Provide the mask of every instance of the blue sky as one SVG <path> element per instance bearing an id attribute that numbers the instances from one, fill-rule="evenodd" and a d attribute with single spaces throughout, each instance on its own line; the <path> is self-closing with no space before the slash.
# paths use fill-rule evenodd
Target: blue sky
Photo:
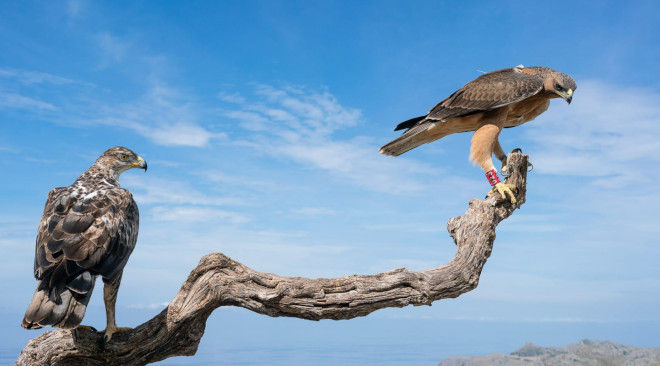
<path id="1" fill-rule="evenodd" d="M 32 263 L 36 228 L 48 190 L 71 183 L 107 148 L 118 145 L 132 148 L 149 162 L 149 173 L 130 171 L 121 176 L 121 184 L 132 191 L 142 213 L 139 243 L 126 268 L 118 301 L 118 325 L 136 326 L 162 310 L 203 254 L 219 251 L 257 270 L 295 276 L 326 277 L 374 273 L 400 267 L 424 270 L 450 261 L 455 248 L 445 229 L 447 219 L 464 213 L 469 199 L 483 197 L 489 188 L 482 171 L 467 162 L 470 134 L 454 135 L 396 158 L 379 155 L 377 148 L 399 135 L 391 131 L 397 123 L 420 114 L 482 72 L 521 64 L 549 66 L 573 76 L 579 85 L 571 106 L 555 99 L 548 112 L 529 124 L 505 131 L 499 139 L 507 152 L 518 146 L 530 155 L 535 168 L 529 178 L 527 203 L 498 229 L 494 250 L 476 290 L 455 299 L 436 302 L 433 306 L 383 310 L 356 320 L 311 322 L 294 319 L 272 319 L 239 309 L 219 308 L 210 319 L 197 357 L 167 359 L 165 365 L 206 364 L 219 360 L 226 364 L 433 364 L 450 355 L 510 352 L 528 340 L 543 345 L 561 345 L 585 338 L 607 339 L 640 346 L 660 346 L 660 255 L 658 223 L 660 143 L 660 79 L 654 74 L 660 54 L 659 6 L 654 2 L 399 2 L 393 1 L 95 2 L 90 1 L 6 2 L 0 15 L 0 241 L 4 264 L 0 269 L 2 360 L 13 360 L 23 346 L 40 332 L 20 329 L 20 320 L 33 292 Z M 96 291 L 84 322 L 102 329 L 105 323 L 101 294 Z"/>

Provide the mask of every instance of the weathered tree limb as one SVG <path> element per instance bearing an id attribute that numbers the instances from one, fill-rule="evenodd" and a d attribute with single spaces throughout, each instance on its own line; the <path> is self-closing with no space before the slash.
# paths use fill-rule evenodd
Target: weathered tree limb
<path id="1" fill-rule="evenodd" d="M 194 355 L 204 332 L 207 318 L 217 308 L 223 306 L 240 306 L 258 313 L 275 317 L 284 316 L 313 320 L 328 319 L 349 319 L 363 316 L 382 308 L 412 305 L 429 305 L 436 300 L 455 297 L 476 288 L 482 269 L 492 250 L 497 225 L 525 202 L 528 155 L 510 154 L 508 168 L 511 174 L 505 181 L 518 187 L 517 202 L 514 206 L 494 193 L 484 200 L 471 199 L 466 215 L 448 220 L 447 228 L 457 247 L 456 256 L 448 263 L 436 268 L 420 271 L 413 271 L 402 268 L 374 275 L 353 275 L 348 277 L 311 279 L 299 277 L 287 277 L 255 271 L 217 252 L 202 257 L 198 265 L 190 274 L 178 293 L 165 310 L 147 322 L 129 331 L 116 333 L 108 344 L 101 346 L 103 334 L 84 329 L 74 331 L 61 329 L 47 332 L 30 341 L 20 354 L 15 365 L 143 365 L 179 355 Z"/>

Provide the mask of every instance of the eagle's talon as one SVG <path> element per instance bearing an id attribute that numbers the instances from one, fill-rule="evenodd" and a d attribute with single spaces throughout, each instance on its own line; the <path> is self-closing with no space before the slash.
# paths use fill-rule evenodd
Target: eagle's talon
<path id="1" fill-rule="evenodd" d="M 513 190 L 517 191 L 517 187 L 514 185 L 501 183 L 497 183 L 489 192 L 487 196 L 488 196 L 494 192 L 497 191 L 503 199 L 507 200 L 507 193 L 510 197 L 510 201 L 513 205 L 514 204 L 516 203 L 516 199 Z"/>
<path id="2" fill-rule="evenodd" d="M 522 153 L 522 150 L 520 148 L 516 148 L 512 150 L 512 153 Z"/>
<path id="3" fill-rule="evenodd" d="M 106 344 L 112 339 L 113 334 L 119 332 L 131 330 L 133 328 L 127 327 L 109 327 L 104 330 L 104 334 L 103 343 Z"/>
<path id="4" fill-rule="evenodd" d="M 534 168 L 532 163 L 530 162 L 528 162 L 528 172 L 531 172 L 533 169 Z"/>

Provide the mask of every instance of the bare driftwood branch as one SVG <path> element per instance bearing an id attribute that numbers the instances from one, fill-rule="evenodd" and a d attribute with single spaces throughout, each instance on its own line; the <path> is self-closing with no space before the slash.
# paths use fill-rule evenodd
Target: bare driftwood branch
<path id="1" fill-rule="evenodd" d="M 472 199 L 464 216 L 449 219 L 447 227 L 457 247 L 457 252 L 449 263 L 436 268 L 419 271 L 413 271 L 402 268 L 374 275 L 353 275 L 348 277 L 311 279 L 299 277 L 287 277 L 255 271 L 220 253 L 213 253 L 202 257 L 197 267 L 191 273 L 167 308 L 147 322 L 129 331 L 116 333 L 108 344 L 102 345 L 103 334 L 83 329 L 75 331 L 61 329 L 46 332 L 29 342 L 19 355 L 16 365 L 143 365 L 179 355 L 194 355 L 204 332 L 207 318 L 217 308 L 223 306 L 238 306 L 273 317 L 284 316 L 313 320 L 328 319 L 349 319 L 363 316 L 382 308 L 412 305 L 429 305 L 436 300 L 456 297 L 477 287 L 482 269 L 492 250 L 497 225 L 525 202 L 528 155 L 510 154 L 508 167 L 510 175 L 505 182 L 518 186 L 517 203 L 513 205 L 494 194 L 483 201 Z"/>

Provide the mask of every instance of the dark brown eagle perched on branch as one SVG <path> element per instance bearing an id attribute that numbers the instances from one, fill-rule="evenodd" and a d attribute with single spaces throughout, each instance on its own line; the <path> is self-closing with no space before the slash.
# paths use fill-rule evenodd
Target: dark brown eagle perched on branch
<path id="1" fill-rule="evenodd" d="M 513 68 L 499 70 L 487 73 L 470 82 L 431 109 L 426 115 L 414 118 L 401 123 L 396 127 L 395 131 L 407 129 L 401 136 L 380 148 L 380 152 L 386 155 L 397 156 L 423 144 L 434 141 L 454 133 L 476 131 L 472 139 L 470 160 L 479 165 L 486 173 L 487 178 L 496 191 L 505 199 L 507 193 L 514 204 L 516 200 L 511 187 L 500 182 L 492 158 L 493 152 L 502 163 L 502 171 L 506 166 L 506 156 L 498 140 L 502 128 L 514 127 L 532 120 L 547 110 L 551 99 L 561 97 L 570 104 L 573 94 L 577 87 L 575 82 L 570 76 L 546 67 L 525 67 L 521 65 Z"/>
<path id="2" fill-rule="evenodd" d="M 54 188 L 49 193 L 37 234 L 34 267 L 34 276 L 39 282 L 21 325 L 27 329 L 36 329 L 49 325 L 62 328 L 75 328 L 79 326 L 84 316 L 97 276 L 101 276 L 104 283 L 104 297 L 107 319 L 104 339 L 106 343 L 118 329 L 115 320 L 115 303 L 124 267 L 136 244 L 138 235 L 139 217 L 138 208 L 130 192 L 120 187 L 118 179 L 123 172 L 132 168 L 147 169 L 147 163 L 131 150 L 123 147 L 113 147 L 104 152 L 89 169 L 79 176 L 71 186 Z"/>

